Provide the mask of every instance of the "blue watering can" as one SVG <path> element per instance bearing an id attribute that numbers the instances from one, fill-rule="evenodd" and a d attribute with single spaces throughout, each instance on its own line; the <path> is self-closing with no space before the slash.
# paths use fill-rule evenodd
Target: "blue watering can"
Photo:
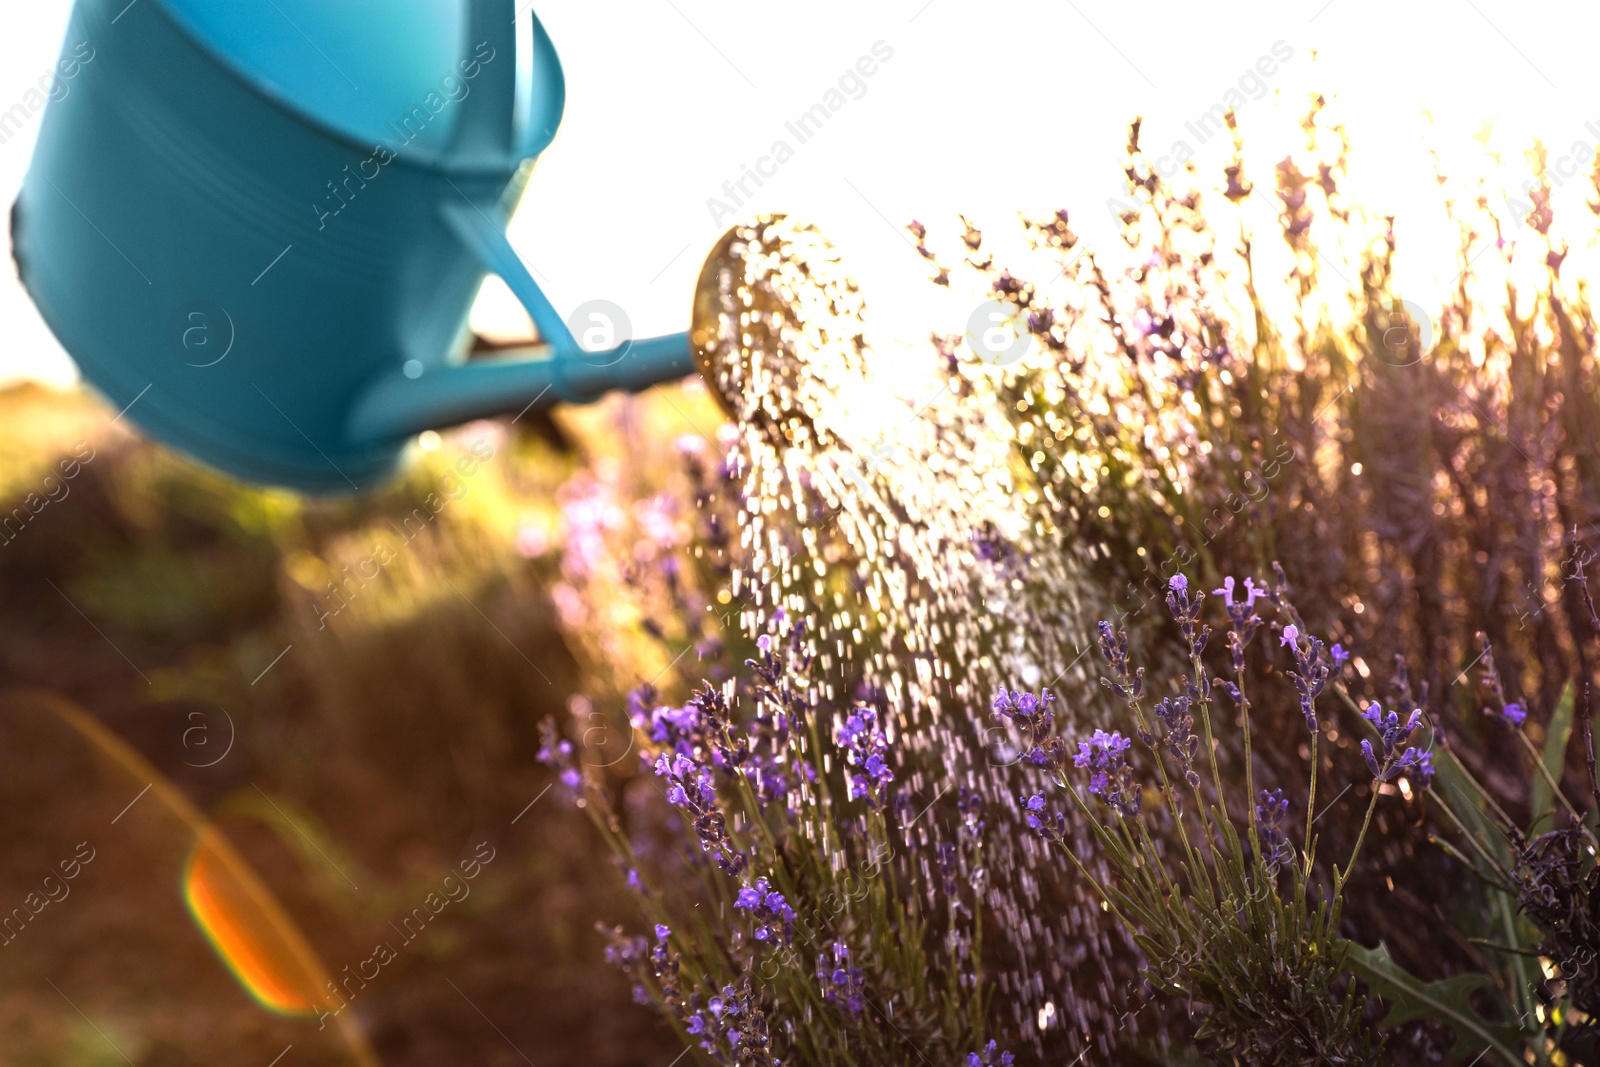
<path id="1" fill-rule="evenodd" d="M 87 379 L 147 432 L 232 475 L 308 491 L 365 489 L 392 475 L 410 437 L 423 429 L 675 380 L 694 371 L 697 357 L 686 334 L 602 344 L 609 322 L 597 321 L 600 350 L 582 348 L 508 243 L 503 229 L 537 156 L 552 140 L 564 106 L 564 81 L 554 50 L 537 18 L 499 0 L 76 0 L 59 69 L 71 90 L 49 104 L 12 221 L 14 253 L 24 285 Z M 527 310 L 544 344 L 518 356 L 467 360 L 467 312 L 486 272 L 500 275 Z"/>

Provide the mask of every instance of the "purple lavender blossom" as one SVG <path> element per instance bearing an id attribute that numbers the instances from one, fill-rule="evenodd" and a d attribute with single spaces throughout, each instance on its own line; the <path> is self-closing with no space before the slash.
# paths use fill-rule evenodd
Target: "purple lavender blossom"
<path id="1" fill-rule="evenodd" d="M 1518 702 L 1509 702 L 1504 705 L 1502 714 L 1512 725 L 1520 727 L 1525 722 L 1526 713 L 1522 705 Z"/>
<path id="2" fill-rule="evenodd" d="M 1139 815 L 1142 796 L 1126 760 L 1132 741 L 1117 732 L 1110 733 L 1097 729 L 1089 740 L 1079 742 L 1079 752 L 1074 758 L 1074 766 L 1091 771 L 1088 792 L 1101 797 L 1113 810 L 1126 818 L 1135 818 Z"/>
<path id="3" fill-rule="evenodd" d="M 965 1067 L 1012 1067 L 1014 1060 L 1013 1054 L 1008 1051 L 1003 1052 L 998 1049 L 997 1041 L 991 1039 L 980 1052 L 969 1053 L 965 1062 Z"/>
<path id="4" fill-rule="evenodd" d="M 708 760 L 713 767 L 722 768 L 742 765 L 748 756 L 748 741 L 742 736 L 735 738 L 730 729 L 731 717 L 725 696 L 720 689 L 707 685 L 692 695 L 683 707 L 649 706 L 655 699 L 655 689 L 647 684 L 629 694 L 628 705 L 632 725 L 672 752 L 696 760 Z"/>
<path id="5" fill-rule="evenodd" d="M 1430 754 L 1413 746 L 1401 749 L 1410 739 L 1420 725 L 1423 712 L 1415 708 L 1403 723 L 1396 711 L 1385 711 L 1377 701 L 1373 701 L 1363 713 L 1363 717 L 1378 731 L 1380 748 L 1376 751 L 1370 739 L 1362 739 L 1361 746 L 1363 757 L 1374 778 L 1380 782 L 1389 782 L 1403 776 L 1413 778 L 1425 789 L 1434 773 Z"/>
<path id="6" fill-rule="evenodd" d="M 1101 678 L 1102 685 L 1116 693 L 1123 699 L 1129 701 L 1137 700 L 1142 694 L 1144 670 L 1131 671 L 1127 631 L 1114 631 L 1108 622 L 1100 621 L 1098 625 L 1100 652 L 1113 673 L 1114 678 Z"/>
<path id="7" fill-rule="evenodd" d="M 753 934 L 754 940 L 787 945 L 792 941 L 795 913 L 783 894 L 772 889 L 767 878 L 761 877 L 752 884 L 741 888 L 733 905 L 735 909 L 749 911 L 753 920 L 758 924 Z"/>
<path id="8" fill-rule="evenodd" d="M 1343 648 L 1341 644 L 1335 643 L 1329 650 L 1329 654 L 1335 671 L 1341 670 L 1350 658 L 1350 653 Z"/>
<path id="9" fill-rule="evenodd" d="M 1131 746 L 1131 741 L 1123 737 L 1117 730 L 1109 734 L 1098 728 L 1090 740 L 1079 742 L 1079 752 L 1074 758 L 1075 766 L 1080 768 L 1091 767 L 1099 768 L 1109 765 L 1113 759 L 1122 759 L 1124 754 Z"/>
<path id="10" fill-rule="evenodd" d="M 864 977 L 862 969 L 851 965 L 850 950 L 844 943 L 836 941 L 831 944 L 831 962 L 827 954 L 819 955 L 817 962 L 817 976 L 825 1000 L 843 1005 L 851 1014 L 861 1014 L 865 1005 L 863 997 Z"/>
<path id="11" fill-rule="evenodd" d="M 1192 789 L 1199 786 L 1201 778 L 1193 768 L 1201 738 L 1193 731 L 1194 723 L 1191 711 L 1192 701 L 1186 695 L 1161 700 L 1154 706 L 1154 713 L 1166 728 L 1163 742 L 1178 763 L 1185 779 Z"/>
<path id="12" fill-rule="evenodd" d="M 985 806 L 981 795 L 976 791 L 965 786 L 960 786 L 957 791 L 957 810 L 961 818 L 959 832 L 962 839 L 972 844 L 981 843 L 986 825 L 983 815 Z"/>
<path id="13" fill-rule="evenodd" d="M 744 853 L 735 848 L 726 830 L 726 818 L 718 804 L 714 777 L 711 769 L 680 753 L 662 753 L 653 765 L 656 775 L 667 780 L 666 796 L 669 802 L 689 815 L 703 850 L 714 859 L 724 872 L 735 877 L 742 873 L 748 861 Z"/>
<path id="14" fill-rule="evenodd" d="M 1019 797 L 1019 802 L 1024 809 L 1027 825 L 1047 841 L 1058 844 L 1064 843 L 1066 828 L 1064 815 L 1059 812 L 1051 813 L 1046 810 L 1046 801 L 1041 793 L 1030 796 Z"/>
<path id="15" fill-rule="evenodd" d="M 806 649 L 807 622 L 803 619 L 797 620 L 785 630 L 787 615 L 781 608 L 775 611 L 770 622 L 781 629 L 777 635 L 763 634 L 757 640 L 758 657 L 746 660 L 745 664 L 756 676 L 755 694 L 757 701 L 755 724 L 775 730 L 767 739 L 775 751 L 779 747 L 791 722 L 804 719 L 814 710 L 814 700 L 804 675 L 809 669 L 814 655 Z"/>
<path id="16" fill-rule="evenodd" d="M 1397 712 L 1392 710 L 1386 712 L 1377 701 L 1373 701 L 1362 713 L 1364 718 L 1371 723 L 1378 732 L 1386 758 L 1392 755 L 1395 749 L 1409 739 L 1420 724 L 1422 714 L 1420 710 L 1413 710 L 1406 720 L 1402 723 Z"/>
<path id="17" fill-rule="evenodd" d="M 641 937 L 625 938 L 618 933 L 604 949 L 604 958 L 607 963 L 626 970 L 631 970 L 648 958 L 648 948 L 646 940 Z"/>
<path id="18" fill-rule="evenodd" d="M 789 757 L 791 731 L 795 722 L 809 714 L 805 685 L 797 683 L 796 673 L 810 662 L 802 650 L 804 629 L 803 622 L 791 627 L 787 648 L 780 639 L 764 634 L 756 641 L 762 660 L 746 662 L 757 667 L 756 711 L 748 727 L 750 751 L 744 770 L 763 806 L 795 816 L 801 802 L 799 786 L 816 780 L 817 771 L 810 761 L 796 761 Z M 782 625 L 788 616 L 778 608 L 771 619 L 775 625 Z"/>
<path id="19" fill-rule="evenodd" d="M 1414 780 L 1420 789 L 1426 789 L 1430 784 L 1435 772 L 1432 761 L 1431 753 L 1419 749 L 1413 746 L 1407 748 L 1396 763 L 1397 776 L 1403 776 Z"/>
<path id="20" fill-rule="evenodd" d="M 855 770 L 849 781 L 848 795 L 850 799 L 865 798 L 872 810 L 882 810 L 885 787 L 895 778 L 886 761 L 888 746 L 885 735 L 879 724 L 877 711 L 864 704 L 854 709 L 837 732 L 836 739 L 845 755 L 846 763 Z"/>
<path id="21" fill-rule="evenodd" d="M 1222 596 L 1230 622 L 1228 642 L 1235 676 L 1243 673 L 1245 651 L 1262 624 L 1260 616 L 1254 610 L 1255 601 L 1267 592 L 1264 587 L 1256 586 L 1253 578 L 1247 577 L 1244 582 L 1244 597 L 1235 598 L 1236 580 L 1233 576 L 1225 576 L 1222 587 L 1212 591 L 1216 595 Z"/>
<path id="22" fill-rule="evenodd" d="M 974 547 L 974 554 L 979 561 L 991 563 L 1001 570 L 1023 558 L 1015 546 L 999 529 L 993 522 L 985 520 L 980 527 L 971 533 L 970 539 Z"/>
<path id="23" fill-rule="evenodd" d="M 758 800 L 772 810 L 784 810 L 792 817 L 797 812 L 800 802 L 797 786 L 802 778 L 808 782 L 815 781 L 818 773 L 809 762 L 782 761 L 766 754 L 753 754 L 747 767 L 747 777 L 752 783 Z"/>
<path id="24" fill-rule="evenodd" d="M 703 1038 L 699 1045 L 715 1062 L 753 1067 L 777 1067 L 778 1061 L 771 1054 L 767 1022 L 749 978 L 745 977 L 737 984 L 726 985 L 707 999 L 696 993 L 686 1003 L 679 1001 L 673 1006 L 686 1031 Z"/>
<path id="25" fill-rule="evenodd" d="M 1198 592 L 1191 596 L 1188 590 L 1188 580 L 1181 574 L 1176 574 L 1168 582 L 1169 590 L 1165 599 L 1169 610 L 1178 626 L 1192 659 L 1199 658 L 1209 639 L 1211 631 L 1209 626 L 1196 626 L 1205 593 Z"/>
<path id="26" fill-rule="evenodd" d="M 1260 791 L 1256 808 L 1259 841 L 1262 851 L 1262 858 L 1272 868 L 1292 860 L 1293 848 L 1283 830 L 1283 824 L 1288 812 L 1289 802 L 1281 789 Z"/>
<path id="27" fill-rule="evenodd" d="M 1254 607 L 1256 599 L 1267 591 L 1265 587 L 1257 586 L 1253 578 L 1248 576 L 1244 581 L 1243 586 L 1245 595 L 1243 600 L 1235 600 L 1236 579 L 1232 576 L 1224 576 L 1222 588 L 1214 589 L 1212 594 L 1224 597 L 1224 604 L 1230 615 L 1237 622 Z"/>
<path id="28" fill-rule="evenodd" d="M 576 794 L 582 785 L 582 774 L 577 765 L 573 746 L 570 741 L 560 737 L 553 719 L 544 719 L 540 724 L 541 747 L 535 757 L 537 761 L 558 770 L 558 778 L 568 790 Z"/>
<path id="29" fill-rule="evenodd" d="M 632 991 L 635 1002 L 648 1005 L 654 1000 L 641 980 L 647 975 L 659 982 L 662 997 L 670 1003 L 676 996 L 679 964 L 679 956 L 670 949 L 667 939 L 671 931 L 663 925 L 656 925 L 657 942 L 651 947 L 644 938 L 625 936 L 620 927 L 608 930 L 601 926 L 601 932 L 607 934 L 609 941 L 604 953 L 606 961 L 622 970 L 635 980 Z"/>
<path id="30" fill-rule="evenodd" d="M 1384 772 L 1376 755 L 1369 739 L 1363 739 L 1361 743 L 1361 750 L 1365 761 L 1373 777 L 1380 780 L 1384 780 Z"/>
<path id="31" fill-rule="evenodd" d="M 1426 788 L 1434 775 L 1431 754 L 1413 746 L 1409 746 L 1397 756 L 1386 759 L 1380 763 L 1369 740 L 1363 739 L 1361 747 L 1364 758 L 1375 779 L 1381 782 L 1389 782 L 1401 777 L 1415 778 L 1421 788 Z"/>
<path id="32" fill-rule="evenodd" d="M 1331 661 L 1325 645 L 1320 639 L 1301 634 L 1297 626 L 1291 622 L 1283 627 L 1280 645 L 1289 647 L 1297 669 L 1286 673 L 1297 689 L 1301 709 L 1309 732 L 1316 733 L 1319 728 L 1315 710 L 1315 701 L 1325 689 L 1330 675 Z"/>
<path id="33" fill-rule="evenodd" d="M 630 715 L 632 725 L 646 734 L 655 742 L 672 751 L 691 757 L 706 744 L 697 707 L 691 703 L 680 708 L 658 706 L 648 710 L 641 708 Z"/>
<path id="34" fill-rule="evenodd" d="M 1501 709 L 1499 715 L 1516 727 L 1521 727 L 1526 719 L 1526 709 L 1521 703 L 1507 700 L 1503 680 L 1496 663 L 1492 645 L 1487 636 L 1480 632 L 1478 636 L 1482 649 L 1479 657 L 1482 683 L 1489 692 L 1493 703 L 1483 709 L 1486 714 L 1495 715 L 1495 704 Z"/>
<path id="35" fill-rule="evenodd" d="M 1485 634 L 1479 632 L 1478 636 L 1482 650 L 1480 654 L 1482 683 L 1489 692 L 1492 703 L 1482 709 L 1485 714 L 1502 718 L 1514 727 L 1520 728 L 1526 721 L 1526 708 L 1522 703 L 1508 700 L 1502 677 L 1496 664 L 1492 645 Z"/>
<path id="36" fill-rule="evenodd" d="M 1049 709 L 1054 697 L 1047 688 L 1036 697 L 1030 693 L 1001 689 L 994 702 L 994 713 L 996 718 L 1012 722 L 1023 735 L 1025 746 L 1024 759 L 1031 763 L 1053 770 L 1062 766 L 1065 758 L 1065 744 L 1053 732 L 1053 715 Z"/>

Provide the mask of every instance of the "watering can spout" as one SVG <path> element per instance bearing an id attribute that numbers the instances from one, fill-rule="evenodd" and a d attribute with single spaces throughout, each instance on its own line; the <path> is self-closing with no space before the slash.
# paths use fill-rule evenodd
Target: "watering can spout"
<path id="1" fill-rule="evenodd" d="M 430 428 L 457 424 L 476 418 L 540 410 L 559 403 L 588 403 L 613 390 L 633 392 L 686 377 L 695 370 L 689 336 L 682 333 L 632 341 L 609 351 L 597 352 L 542 346 L 516 354 L 427 371 L 408 365 L 415 378 L 400 370 L 372 384 L 353 408 L 349 425 L 350 439 L 364 441 L 406 437 Z M 538 358 L 541 347 L 550 353 Z"/>

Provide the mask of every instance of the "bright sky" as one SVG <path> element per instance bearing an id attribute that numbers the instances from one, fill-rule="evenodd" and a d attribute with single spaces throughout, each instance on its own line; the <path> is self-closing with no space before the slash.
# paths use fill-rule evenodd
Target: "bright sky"
<path id="1" fill-rule="evenodd" d="M 640 334 L 685 329 L 693 283 L 705 254 L 729 221 L 706 203 L 715 196 L 743 214 L 781 211 L 817 223 L 843 250 L 865 291 L 877 328 L 894 337 L 960 331 L 963 321 L 929 322 L 926 271 L 899 227 L 914 217 L 944 230 L 961 211 L 987 230 L 1006 230 L 1019 210 L 1071 209 L 1074 227 L 1095 245 L 1112 242 L 1106 199 L 1121 194 L 1121 152 L 1128 120 L 1143 114 L 1147 150 L 1188 140 L 1202 169 L 1216 170 L 1227 152 L 1221 136 L 1200 145 L 1184 126 L 1242 87 L 1244 129 L 1287 128 L 1312 90 L 1329 94 L 1349 122 L 1371 194 L 1418 215 L 1437 200 L 1421 136 L 1423 111 L 1431 111 L 1443 138 L 1461 146 L 1485 118 L 1516 148 L 1541 135 L 1557 154 L 1579 153 L 1583 175 L 1600 140 L 1600 103 L 1587 93 L 1600 10 L 1590 5 L 1441 0 L 1416 5 L 1362 0 L 1126 4 L 1085 0 L 1021 0 L 1001 5 L 949 0 L 825 0 L 779 5 L 733 0 L 570 0 L 537 8 L 565 64 L 569 101 L 561 132 L 540 163 L 511 231 L 513 243 L 550 280 L 549 295 L 560 313 L 596 297 L 622 305 Z M 21 99 L 56 59 L 69 6 L 62 0 L 40 0 L 10 10 L 0 44 L 0 113 Z M 8 268 L 0 279 L 0 381 L 25 376 L 66 383 L 75 374 Z M 873 75 L 845 85 L 848 102 L 803 145 L 785 126 L 824 98 L 875 46 L 880 60 Z M 0 204 L 9 205 L 23 177 L 39 119 L 0 146 Z M 498 327 L 525 321 L 506 296 L 489 290 L 476 321 Z M 759 163 L 771 175 L 734 206 L 722 187 Z M 761 161 L 780 139 L 794 150 L 781 165 Z"/>

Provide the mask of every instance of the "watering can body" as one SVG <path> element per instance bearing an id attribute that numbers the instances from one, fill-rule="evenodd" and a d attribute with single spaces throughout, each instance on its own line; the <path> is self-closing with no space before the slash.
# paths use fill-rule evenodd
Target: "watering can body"
<path id="1" fill-rule="evenodd" d="M 417 0 L 387 5 L 394 20 L 363 19 L 363 0 L 342 7 L 303 0 L 219 4 L 211 0 L 77 0 L 63 54 L 77 63 L 68 90 L 49 103 L 11 225 L 19 274 L 45 318 L 90 383 L 150 434 L 238 477 L 310 491 L 365 489 L 391 476 L 411 435 L 431 426 L 675 379 L 694 370 L 686 336 L 627 341 L 603 353 L 582 350 L 506 241 L 503 227 L 537 155 L 552 139 L 565 100 L 562 75 L 549 41 L 531 12 L 515 19 L 511 0 Z M 527 308 L 545 344 L 535 357 L 465 361 L 467 312 L 486 272 L 499 273 Z"/>

